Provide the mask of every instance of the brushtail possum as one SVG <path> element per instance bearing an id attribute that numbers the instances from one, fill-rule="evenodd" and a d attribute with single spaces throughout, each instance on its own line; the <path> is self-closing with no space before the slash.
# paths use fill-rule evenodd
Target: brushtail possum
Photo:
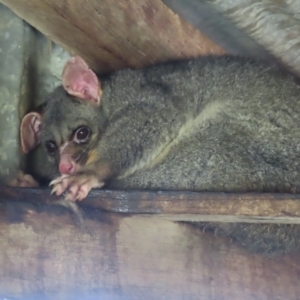
<path id="1" fill-rule="evenodd" d="M 292 77 L 276 66 L 272 66 L 246 58 L 226 56 L 208 56 L 195 59 L 165 63 L 139 70 L 121 70 L 99 78 L 80 57 L 74 57 L 66 63 L 62 77 L 63 84 L 49 95 L 42 113 L 32 112 L 24 117 L 21 128 L 22 150 L 28 153 L 39 145 L 47 155 L 48 161 L 55 166 L 52 170 L 52 192 L 59 196 L 66 191 L 66 199 L 73 201 L 84 199 L 92 188 L 104 187 L 130 189 L 183 190 L 221 192 L 300 192 L 300 89 Z M 287 252 L 300 249 L 300 226 L 286 225 L 244 224 L 223 224 L 201 223 L 200 225 L 230 236 L 255 252 Z"/>

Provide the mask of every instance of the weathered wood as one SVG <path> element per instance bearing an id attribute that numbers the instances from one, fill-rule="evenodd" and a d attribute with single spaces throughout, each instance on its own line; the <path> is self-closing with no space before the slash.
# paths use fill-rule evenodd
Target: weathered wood
<path id="1" fill-rule="evenodd" d="M 300 195 L 296 194 L 271 194 L 247 193 L 243 194 L 233 193 L 203 193 L 191 192 L 157 191 L 129 191 L 107 190 L 92 190 L 87 199 L 78 204 L 83 207 L 92 208 L 108 212 L 114 212 L 124 214 L 139 214 L 148 217 L 155 217 L 167 219 L 174 221 L 201 221 L 234 222 L 269 223 L 300 223 Z M 52 203 L 59 198 L 50 195 L 50 189 L 44 189 L 12 188 L 7 187 L 0 189 L 0 201 L 19 201 L 37 203 Z"/>
<path id="2" fill-rule="evenodd" d="M 225 239 L 215 237 L 187 225 L 179 224 L 164 220 L 143 218 L 139 216 L 126 217 L 120 214 L 95 212 L 95 210 L 85 210 L 85 226 L 82 230 L 76 226 L 70 214 L 65 208 L 40 204 L 14 202 L 1 202 L 0 207 L 0 298 L 5 299 L 43 299 L 71 300 L 83 299 L 128 300 L 186 299 L 225 300 L 258 300 L 281 299 L 298 300 L 300 295 L 299 274 L 300 255 L 292 255 L 269 259 L 262 256 L 253 255 L 236 246 Z"/>
<path id="3" fill-rule="evenodd" d="M 223 54 L 223 50 L 196 29 L 175 14 L 159 0 L 130 0 L 126 1 L 112 0 L 99 1 L 95 0 L 71 0 L 67 1 L 55 0 L 1 0 L 0 2 L 7 6 L 23 19 L 54 41 L 72 53 L 78 54 L 88 61 L 93 68 L 99 72 L 109 71 L 129 66 L 135 68 L 180 57 L 191 57 L 210 53 Z"/>

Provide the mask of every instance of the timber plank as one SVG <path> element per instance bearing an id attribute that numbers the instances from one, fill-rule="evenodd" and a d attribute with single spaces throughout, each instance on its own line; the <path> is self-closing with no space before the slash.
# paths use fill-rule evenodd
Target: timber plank
<path id="1" fill-rule="evenodd" d="M 106 190 L 96 189 L 91 191 L 88 197 L 78 205 L 84 207 L 91 208 L 103 211 L 129 215 L 136 214 L 143 215 L 146 217 L 155 217 L 167 219 L 174 221 L 201 221 L 234 222 L 269 223 L 300 223 L 300 194 L 262 193 L 206 193 L 179 191 L 136 191 Z M 50 195 L 50 189 L 37 188 L 39 189 L 4 187 L 0 189 L 0 201 L 15 201 L 53 204 L 58 199 L 63 199 Z"/>
<path id="2" fill-rule="evenodd" d="M 160 299 L 185 300 L 258 300 L 281 299 L 298 300 L 300 295 L 299 274 L 300 255 L 288 255 L 267 259 L 263 256 L 251 254 L 225 239 L 215 237 L 190 226 L 159 219 L 152 219 L 109 212 L 103 213 L 90 209 L 85 209 L 85 228 L 79 228 L 66 208 L 43 204 L 14 202 L 7 202 L 5 206 L 0 205 L 0 296 L 4 299 L 75 300 L 79 299 L 132 300 L 155 300 Z"/>
<path id="3" fill-rule="evenodd" d="M 126 67 L 137 68 L 159 62 L 178 58 L 193 57 L 205 54 L 224 54 L 222 48 L 217 45 L 192 26 L 175 14 L 160 0 L 129 0 L 125 1 L 115 0 L 105 0 L 101 1 L 93 0 L 69 0 L 65 1 L 57 0 L 1 0 L 0 2 L 7 6 L 19 16 L 41 32 L 73 54 L 81 55 L 97 72 L 102 73 Z"/>

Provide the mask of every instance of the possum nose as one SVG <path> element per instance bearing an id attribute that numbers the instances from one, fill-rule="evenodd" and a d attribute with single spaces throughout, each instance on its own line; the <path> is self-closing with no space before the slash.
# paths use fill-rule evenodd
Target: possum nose
<path id="1" fill-rule="evenodd" d="M 73 173 L 75 168 L 74 169 L 74 164 L 71 162 L 63 162 L 65 163 L 60 163 L 59 167 L 59 171 L 62 175 L 66 174 L 64 175 L 69 175 Z"/>

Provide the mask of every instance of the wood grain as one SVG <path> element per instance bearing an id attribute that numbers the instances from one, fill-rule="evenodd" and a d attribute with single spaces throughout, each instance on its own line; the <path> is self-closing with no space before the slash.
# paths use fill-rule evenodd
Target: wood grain
<path id="1" fill-rule="evenodd" d="M 186 225 L 158 219 L 148 219 L 136 215 L 127 217 L 123 214 L 97 211 L 90 209 L 84 209 L 85 219 L 83 227 L 76 226 L 71 214 L 64 207 L 50 206 L 42 203 L 14 202 L 0 202 L 0 295 L 1 299 L 40 299 L 75 300 L 79 299 L 132 300 L 155 300 L 160 299 L 185 300 L 240 300 L 299 299 L 300 291 L 299 279 L 300 255 L 291 255 L 268 259 L 263 256 L 254 255 L 236 246 L 226 239 L 218 238 Z"/>
<path id="2" fill-rule="evenodd" d="M 246 194 L 230 193 L 209 193 L 187 192 L 161 191 L 131 191 L 109 190 L 92 190 L 87 199 L 78 204 L 82 207 L 86 207 L 108 212 L 113 212 L 121 214 L 138 214 L 147 217 L 153 217 L 167 219 L 174 221 L 201 221 L 234 222 L 269 223 L 300 223 L 300 195 L 296 194 L 244 193 Z M 0 201 L 19 201 L 37 203 L 46 203 L 50 204 L 61 198 L 50 195 L 50 189 L 44 189 L 14 188 L 6 187 L 0 189 Z"/>
<path id="3" fill-rule="evenodd" d="M 41 32 L 73 54 L 81 55 L 94 69 L 100 73 L 127 67 L 136 68 L 162 61 L 179 58 L 190 57 L 211 53 L 220 54 L 225 53 L 222 49 L 173 12 L 159 0 L 129 0 L 125 1 L 115 0 L 105 0 L 101 1 L 93 0 L 86 1 L 82 0 L 1 0 L 0 2 L 7 6 L 19 16 Z"/>

